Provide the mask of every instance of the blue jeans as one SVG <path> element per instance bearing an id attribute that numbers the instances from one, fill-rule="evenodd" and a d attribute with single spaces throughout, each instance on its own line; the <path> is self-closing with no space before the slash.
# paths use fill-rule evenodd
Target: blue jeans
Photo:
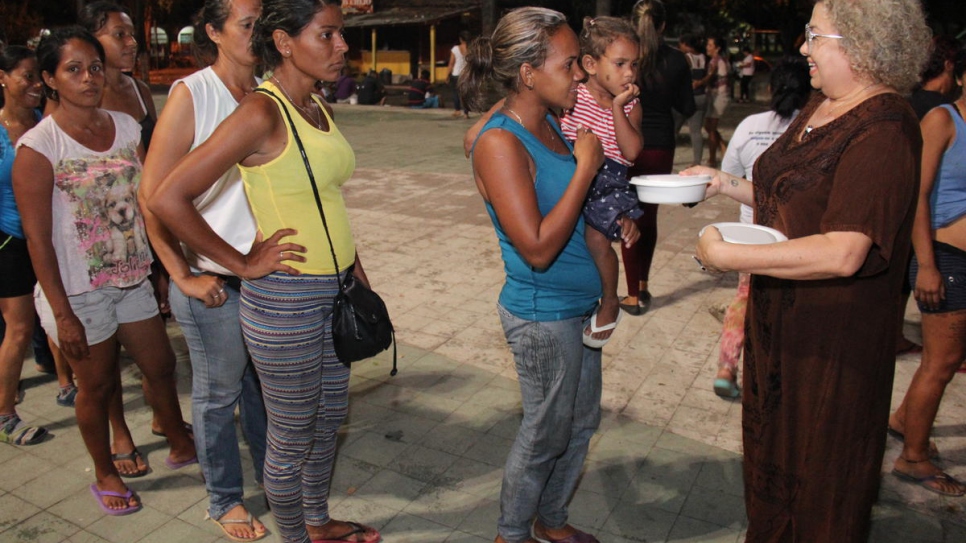
<path id="1" fill-rule="evenodd" d="M 517 318 L 499 305 L 498 310 L 507 340 L 514 355 L 523 401 L 523 420 L 506 462 L 501 494 L 501 516 L 498 523 L 498 533 L 509 543 L 520 543 L 530 538 L 530 525 L 536 516 L 545 527 L 556 529 L 564 527 L 568 519 L 567 506 L 582 471 L 590 440 L 600 423 L 601 378 L 601 350 L 586 348 L 582 342 L 582 332 L 588 316 L 556 321 L 535 322 Z"/>
<path id="2" fill-rule="evenodd" d="M 201 300 L 187 297 L 172 281 L 170 286 L 169 301 L 173 312 L 183 331 L 189 350 L 193 373 L 192 400 L 192 416 L 197 454 L 205 479 L 210 502 L 209 515 L 216 520 L 243 501 L 243 481 L 241 460 L 234 420 L 235 406 L 240 405 L 241 427 L 252 454 L 256 481 L 262 483 L 265 454 L 266 416 L 260 385 L 243 340 L 239 317 L 240 292 L 225 284 L 226 301 L 221 307 L 207 308 Z"/>

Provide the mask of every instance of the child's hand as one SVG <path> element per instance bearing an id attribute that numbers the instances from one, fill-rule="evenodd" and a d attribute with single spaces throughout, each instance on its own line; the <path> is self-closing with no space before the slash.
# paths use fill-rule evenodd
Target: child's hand
<path id="1" fill-rule="evenodd" d="M 622 110 L 625 105 L 635 98 L 639 96 L 640 92 L 639 88 L 635 83 L 631 83 L 626 86 L 624 91 L 614 97 L 613 104 L 614 109 Z"/>
<path id="2" fill-rule="evenodd" d="M 618 221 L 621 227 L 621 238 L 626 248 L 629 248 L 635 244 L 640 238 L 640 232 L 635 221 L 625 216 L 618 218 Z"/>

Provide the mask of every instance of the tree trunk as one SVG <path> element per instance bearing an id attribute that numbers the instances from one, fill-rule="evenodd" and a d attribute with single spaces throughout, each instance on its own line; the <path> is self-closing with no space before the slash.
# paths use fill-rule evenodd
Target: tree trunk
<path id="1" fill-rule="evenodd" d="M 612 15 L 611 8 L 611 0 L 596 0 L 596 16 L 608 16 Z"/>
<path id="2" fill-rule="evenodd" d="M 497 22 L 497 4 L 496 0 L 483 0 L 482 5 L 482 13 L 481 19 L 483 35 L 488 36 L 493 32 Z"/>

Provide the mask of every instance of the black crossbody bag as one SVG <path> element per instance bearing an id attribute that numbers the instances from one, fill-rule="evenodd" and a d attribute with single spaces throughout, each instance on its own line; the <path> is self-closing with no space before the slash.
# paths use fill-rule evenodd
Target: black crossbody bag
<path id="1" fill-rule="evenodd" d="M 332 333 L 335 351 L 340 361 L 346 364 L 372 357 L 393 346 L 393 364 L 390 375 L 394 376 L 397 372 L 397 357 L 393 326 L 389 317 L 387 308 L 380 296 L 355 279 L 353 272 L 354 263 L 339 280 L 339 290 L 334 299 L 332 311 Z M 270 96 L 281 105 L 289 124 L 304 163 L 329 244 L 335 268 L 338 272 L 339 267 L 313 172 L 303 145 L 288 109 L 281 98 L 267 89 L 259 88 L 256 91 Z"/>

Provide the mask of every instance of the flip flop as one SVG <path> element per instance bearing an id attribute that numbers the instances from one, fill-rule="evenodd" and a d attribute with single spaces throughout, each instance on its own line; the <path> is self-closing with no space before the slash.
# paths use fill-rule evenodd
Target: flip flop
<path id="1" fill-rule="evenodd" d="M 311 543 L 346 543 L 349 537 L 358 534 L 363 534 L 369 530 L 373 530 L 375 533 L 373 537 L 361 540 L 357 543 L 376 543 L 381 541 L 381 535 L 378 531 L 371 528 L 355 522 L 346 522 L 346 524 L 350 525 L 353 529 L 334 538 L 324 539 L 315 539 L 311 540 Z"/>
<path id="2" fill-rule="evenodd" d="M 901 480 L 915 484 L 927 490 L 943 496 L 960 497 L 966 495 L 966 488 L 961 492 L 946 492 L 940 489 L 928 485 L 928 483 L 936 481 L 943 482 L 947 482 L 964 487 L 963 483 L 944 472 L 933 475 L 922 477 L 918 477 L 893 469 L 891 473 Z"/>
<path id="3" fill-rule="evenodd" d="M 167 467 L 172 470 L 178 470 L 187 466 L 198 463 L 198 458 L 196 456 L 188 460 L 181 462 L 175 462 L 170 459 L 170 457 L 165 458 L 164 462 Z"/>
<path id="4" fill-rule="evenodd" d="M 192 424 L 187 422 L 183 422 L 185 430 L 190 434 L 191 434 L 193 439 L 193 428 Z M 164 432 L 152 429 L 151 432 L 153 435 L 161 437 L 166 437 L 166 434 Z"/>
<path id="5" fill-rule="evenodd" d="M 212 518 L 206 511 L 205 520 L 209 520 L 220 526 L 226 537 L 234 541 L 243 542 L 247 542 L 256 541 L 264 538 L 267 534 L 267 530 L 260 532 L 255 529 L 253 522 L 254 518 L 252 514 L 248 511 L 246 519 L 226 519 L 224 520 Z M 251 527 L 256 536 L 252 538 L 244 538 L 233 535 L 227 528 L 226 525 L 238 525 L 245 524 Z"/>
<path id="6" fill-rule="evenodd" d="M 717 378 L 714 382 L 714 391 L 719 397 L 727 399 L 734 399 L 740 397 L 740 389 L 734 380 L 723 378 Z"/>
<path id="7" fill-rule="evenodd" d="M 588 347 L 599 349 L 606 345 L 613 336 L 611 335 L 604 339 L 593 339 L 592 334 L 605 331 L 614 330 L 620 322 L 622 317 L 622 311 L 618 311 L 616 320 L 614 322 L 598 327 L 596 323 L 598 312 L 596 308 L 590 319 L 589 326 L 584 328 L 583 337 L 583 344 Z"/>
<path id="8" fill-rule="evenodd" d="M 591 535 L 575 528 L 574 527 L 575 533 L 563 539 L 556 539 L 542 538 L 536 535 L 535 528 L 535 523 L 531 527 L 531 537 L 539 543 L 600 543 L 598 539 Z"/>
<path id="9" fill-rule="evenodd" d="M 113 509 L 107 506 L 103 500 L 103 496 L 123 498 L 128 502 L 134 496 L 133 492 L 129 489 L 125 493 L 121 493 L 110 491 L 103 491 L 98 489 L 95 483 L 90 485 L 90 490 L 101 510 L 106 514 L 114 516 L 121 516 L 130 514 L 141 510 L 142 506 L 140 502 L 136 505 L 127 507 L 120 509 Z"/>
<path id="10" fill-rule="evenodd" d="M 139 457 L 143 463 L 144 458 L 137 448 L 135 448 L 129 453 L 121 453 L 111 454 L 112 462 L 121 461 L 132 461 L 136 467 L 137 466 Z M 150 470 L 145 461 L 145 468 L 134 473 L 122 473 L 119 469 L 117 470 L 119 475 L 124 478 L 138 478 L 147 475 L 150 471 Z M 117 469 L 116 464 L 115 467 Z"/>

